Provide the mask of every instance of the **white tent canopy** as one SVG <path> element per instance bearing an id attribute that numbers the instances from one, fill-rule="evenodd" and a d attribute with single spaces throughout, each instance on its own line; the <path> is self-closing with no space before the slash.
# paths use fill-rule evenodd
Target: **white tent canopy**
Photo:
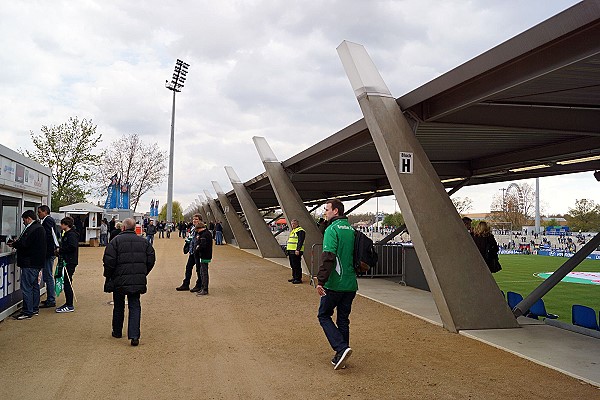
<path id="1" fill-rule="evenodd" d="M 77 203 L 65 206 L 59 208 L 59 212 L 63 212 L 71 214 L 86 214 L 92 212 L 103 213 L 105 210 L 102 208 L 90 203 L 85 202 Z"/>

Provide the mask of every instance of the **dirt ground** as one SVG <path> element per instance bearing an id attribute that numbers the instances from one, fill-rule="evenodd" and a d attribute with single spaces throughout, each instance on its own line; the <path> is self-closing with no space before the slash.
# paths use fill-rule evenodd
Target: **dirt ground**
<path id="1" fill-rule="evenodd" d="M 600 398 L 600 390 L 588 384 L 481 343 L 450 332 L 399 311 L 357 296 L 351 317 L 351 342 L 354 352 L 345 370 L 333 371 L 330 361 L 333 354 L 316 319 L 319 298 L 311 286 L 289 284 L 290 270 L 229 246 L 216 246 L 210 269 L 210 295 L 205 297 L 174 290 L 181 282 L 186 258 L 181 251 L 183 240 L 174 237 L 170 239 L 156 239 L 157 264 L 149 277 L 149 290 L 142 298 L 142 332 L 139 347 L 131 347 L 127 338 L 111 338 L 111 296 L 102 292 L 103 284 L 101 259 L 104 248 L 80 248 L 80 264 L 73 278 L 78 301 L 74 314 L 56 314 L 53 309 L 42 309 L 39 316 L 23 321 L 6 320 L 0 324 L 0 399 L 172 399 L 177 398 L 226 399 L 541 399 Z"/>

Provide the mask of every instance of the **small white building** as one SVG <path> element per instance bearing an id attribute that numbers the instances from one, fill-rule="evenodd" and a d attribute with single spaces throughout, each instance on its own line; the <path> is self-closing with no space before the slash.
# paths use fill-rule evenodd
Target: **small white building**
<path id="1" fill-rule="evenodd" d="M 80 242 L 88 242 L 92 239 L 99 239 L 100 235 L 100 225 L 104 209 L 93 204 L 84 202 L 83 202 L 65 206 L 59 208 L 59 212 L 64 213 L 64 215 L 72 217 L 75 221 L 75 227 L 80 234 Z"/>
<path id="2" fill-rule="evenodd" d="M 20 269 L 15 267 L 15 251 L 6 244 L 8 239 L 18 237 L 24 228 L 21 219 L 22 213 L 27 210 L 35 211 L 39 205 L 50 205 L 51 199 L 51 170 L 32 160 L 0 144 L 0 321 L 18 309 L 22 299 L 22 295 L 20 287 Z M 44 293 L 45 287 L 40 290 Z"/>

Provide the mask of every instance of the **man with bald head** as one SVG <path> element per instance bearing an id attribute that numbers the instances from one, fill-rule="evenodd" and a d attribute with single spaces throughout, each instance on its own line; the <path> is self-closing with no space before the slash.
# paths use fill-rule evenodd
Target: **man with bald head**
<path id="1" fill-rule="evenodd" d="M 105 291 L 113 293 L 114 303 L 112 325 L 112 337 L 121 338 L 124 320 L 125 296 L 127 296 L 129 313 L 128 322 L 128 337 L 131 341 L 131 346 L 139 345 L 141 312 L 140 295 L 147 292 L 147 276 L 155 264 L 155 253 L 151 244 L 146 240 L 135 233 L 136 222 L 131 218 L 127 218 L 122 222 L 123 232 L 110 241 L 105 250 L 103 259 L 104 269 L 104 278 L 106 276 Z"/>

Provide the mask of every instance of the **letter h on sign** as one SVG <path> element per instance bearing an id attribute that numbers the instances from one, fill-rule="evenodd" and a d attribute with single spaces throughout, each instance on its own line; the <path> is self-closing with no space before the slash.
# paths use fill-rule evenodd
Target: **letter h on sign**
<path id="1" fill-rule="evenodd" d="M 408 174 L 412 174 L 413 172 L 413 153 L 405 152 L 400 152 L 399 173 Z"/>

